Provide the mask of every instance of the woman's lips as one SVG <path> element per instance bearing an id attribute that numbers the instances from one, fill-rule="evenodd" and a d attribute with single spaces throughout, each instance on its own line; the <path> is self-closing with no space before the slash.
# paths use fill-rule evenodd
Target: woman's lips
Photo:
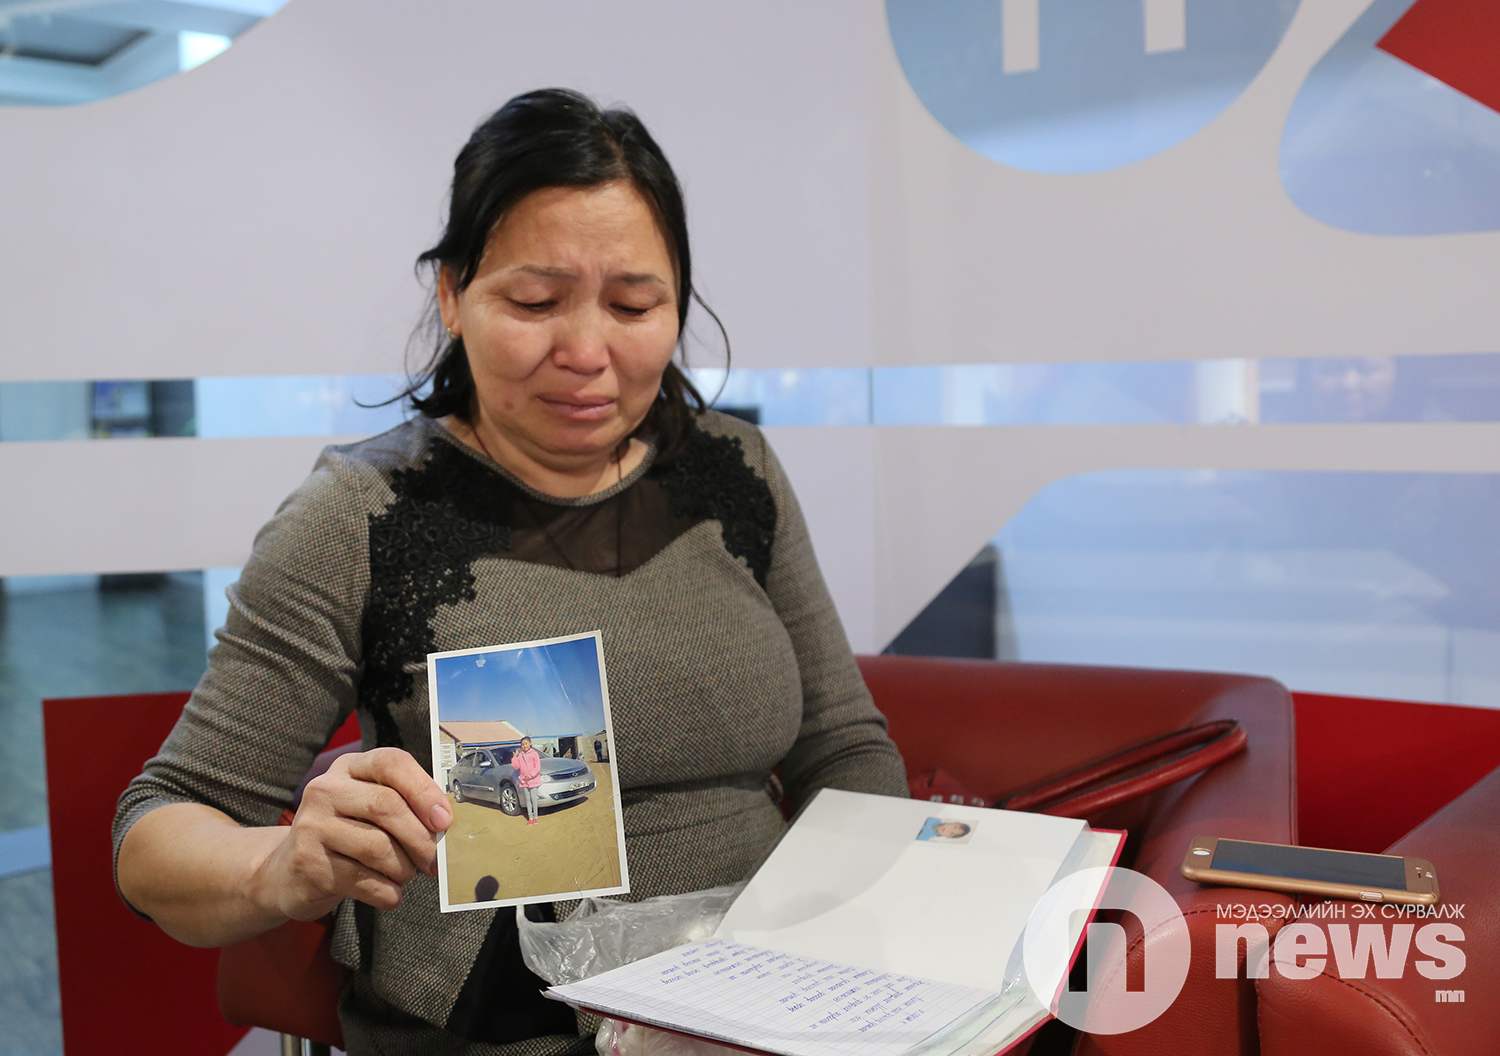
<path id="1" fill-rule="evenodd" d="M 609 417 L 613 412 L 616 401 L 612 399 L 553 397 L 541 396 L 540 401 L 552 412 L 568 420 L 575 421 L 594 421 Z"/>

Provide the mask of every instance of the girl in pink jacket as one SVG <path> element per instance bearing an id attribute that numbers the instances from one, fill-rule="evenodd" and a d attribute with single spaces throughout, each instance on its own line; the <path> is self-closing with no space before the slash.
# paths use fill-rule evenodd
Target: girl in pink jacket
<path id="1" fill-rule="evenodd" d="M 541 756 L 535 749 L 529 737 L 523 737 L 520 746 L 513 755 L 511 762 L 517 773 L 521 800 L 526 809 L 528 826 L 537 823 L 538 806 L 537 789 L 541 783 Z"/>

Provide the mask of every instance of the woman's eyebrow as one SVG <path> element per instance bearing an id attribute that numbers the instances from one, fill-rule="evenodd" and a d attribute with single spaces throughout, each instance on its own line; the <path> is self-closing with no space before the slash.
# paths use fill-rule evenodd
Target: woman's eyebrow
<path id="1" fill-rule="evenodd" d="M 518 265 L 508 270 L 512 272 L 519 272 L 549 278 L 573 279 L 577 277 L 575 272 L 565 268 L 536 265 Z"/>
<path id="2" fill-rule="evenodd" d="M 651 273 L 615 273 L 609 276 L 609 280 L 619 282 L 629 285 L 648 285 L 652 284 L 661 286 L 665 288 L 667 284 L 663 279 Z"/>
<path id="3" fill-rule="evenodd" d="M 516 266 L 508 270 L 547 278 L 573 280 L 577 278 L 577 273 L 568 268 L 526 264 Z M 608 281 L 622 283 L 628 285 L 658 285 L 666 288 L 667 284 L 663 279 L 652 273 L 630 272 L 616 272 L 607 276 Z"/>

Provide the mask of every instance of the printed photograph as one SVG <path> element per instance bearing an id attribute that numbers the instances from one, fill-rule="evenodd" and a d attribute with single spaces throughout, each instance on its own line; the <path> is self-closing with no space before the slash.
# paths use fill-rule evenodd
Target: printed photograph
<path id="1" fill-rule="evenodd" d="M 619 791 L 613 774 L 614 758 L 601 636 L 595 632 L 570 637 L 432 654 L 428 658 L 433 777 L 448 794 L 454 821 L 438 844 L 441 909 L 445 912 L 629 892 Z"/>
<path id="2" fill-rule="evenodd" d="M 917 841 L 926 841 L 949 844 L 967 843 L 971 839 L 975 823 L 969 823 L 935 817 L 928 817 L 916 837 Z"/>

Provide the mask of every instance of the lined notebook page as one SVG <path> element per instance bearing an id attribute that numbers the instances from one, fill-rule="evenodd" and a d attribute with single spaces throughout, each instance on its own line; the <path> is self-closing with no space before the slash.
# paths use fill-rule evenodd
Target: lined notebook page
<path id="1" fill-rule="evenodd" d="M 632 1020 L 787 1056 L 901 1056 L 984 1003 L 998 1000 L 998 994 L 714 939 L 670 950 L 582 982 L 550 989 L 548 996 Z"/>

